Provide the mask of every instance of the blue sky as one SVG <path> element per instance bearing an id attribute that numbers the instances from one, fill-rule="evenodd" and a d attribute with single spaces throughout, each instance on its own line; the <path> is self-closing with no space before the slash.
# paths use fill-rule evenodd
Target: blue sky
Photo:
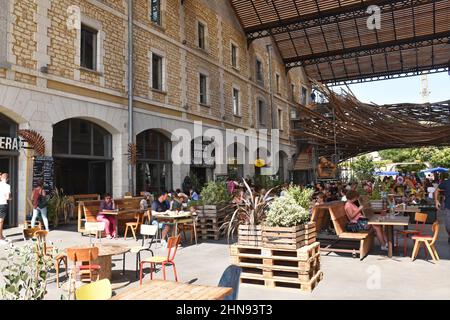
<path id="1" fill-rule="evenodd" d="M 422 102 L 420 94 L 420 76 L 415 76 L 411 77 L 378 81 L 349 85 L 349 87 L 360 101 L 368 103 L 373 102 L 377 104 L 410 103 L 420 103 Z M 446 100 L 450 100 L 450 75 L 446 72 L 440 72 L 442 73 L 430 74 L 428 76 L 428 85 L 430 93 L 429 100 L 431 102 L 438 102 Z"/>

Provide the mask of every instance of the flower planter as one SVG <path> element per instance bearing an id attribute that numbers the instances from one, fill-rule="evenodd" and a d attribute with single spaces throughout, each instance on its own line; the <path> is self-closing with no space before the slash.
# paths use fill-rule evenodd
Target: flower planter
<path id="1" fill-rule="evenodd" d="M 316 230 L 314 221 L 306 224 L 293 227 L 275 227 L 263 226 L 262 229 L 263 246 L 267 248 L 280 249 L 290 249 L 295 250 L 304 246 L 312 243 L 316 241 Z"/>
<path id="2" fill-rule="evenodd" d="M 262 227 L 259 225 L 254 226 L 246 225 L 239 225 L 238 234 L 238 244 L 241 245 L 245 245 L 259 247 L 263 245 L 262 234 Z"/>

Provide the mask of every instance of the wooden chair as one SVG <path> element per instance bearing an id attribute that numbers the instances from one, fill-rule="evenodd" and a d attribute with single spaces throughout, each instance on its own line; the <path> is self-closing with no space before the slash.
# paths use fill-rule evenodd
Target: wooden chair
<path id="1" fill-rule="evenodd" d="M 101 266 L 97 264 L 94 264 L 91 262 L 98 258 L 99 251 L 98 247 L 90 247 L 86 248 L 67 248 L 67 255 L 68 259 L 74 262 L 74 267 L 79 269 L 81 278 L 85 274 L 89 275 L 89 281 L 92 282 L 93 273 L 97 273 L 97 277 L 96 281 L 100 280 L 99 279 L 99 271 L 101 268 Z M 82 265 L 77 266 L 78 261 Z M 88 264 L 82 264 L 86 262 Z"/>
<path id="2" fill-rule="evenodd" d="M 177 237 L 170 237 L 168 241 L 167 248 L 167 256 L 156 256 L 150 257 L 145 259 L 140 262 L 140 284 L 142 284 L 143 272 L 143 267 L 145 263 L 150 263 L 151 279 L 153 279 L 153 271 L 155 270 L 156 264 L 162 264 L 163 278 L 165 281 L 166 279 L 165 265 L 173 266 L 174 275 L 176 283 L 178 281 L 174 259 L 176 255 L 178 247 L 181 238 L 179 234 Z"/>
<path id="3" fill-rule="evenodd" d="M 42 255 L 52 256 L 52 252 L 53 248 L 52 246 L 47 246 L 46 237 L 47 239 L 48 231 L 44 230 L 40 230 L 35 232 L 35 237 L 37 241 L 38 247 L 39 248 L 43 248 L 43 251 L 38 253 Z M 63 263 L 65 267 L 66 279 L 68 276 L 68 262 L 67 257 L 65 253 L 59 253 L 55 258 L 55 263 L 54 263 L 56 275 L 56 282 L 58 289 L 59 287 L 59 283 L 60 269 L 61 263 Z"/>
<path id="4" fill-rule="evenodd" d="M 134 240 L 137 241 L 136 233 L 139 228 L 143 223 L 144 217 L 145 212 L 139 212 L 135 214 L 136 222 L 127 222 L 125 232 L 124 239 L 128 239 L 127 238 L 128 229 L 130 228 L 133 235 Z"/>
<path id="5" fill-rule="evenodd" d="M 99 211 L 101 201 L 97 200 L 93 200 L 91 201 L 80 201 L 78 204 L 78 231 L 79 233 L 83 233 L 87 232 L 83 224 L 83 223 L 90 222 L 97 222 L 96 218 Z"/>
<path id="6" fill-rule="evenodd" d="M 107 300 L 111 298 L 112 294 L 112 287 L 109 279 L 105 279 L 88 284 L 82 286 L 77 289 L 75 293 L 76 300 Z"/>
<path id="7" fill-rule="evenodd" d="M 346 226 L 349 221 L 347 216 L 345 212 L 344 203 L 342 201 L 340 205 L 330 206 L 329 210 L 336 234 L 338 238 L 334 243 L 324 248 L 321 248 L 321 251 L 341 252 L 346 253 L 351 253 L 355 257 L 359 254 L 360 260 L 364 259 L 372 248 L 374 241 L 374 235 L 372 230 L 368 231 L 363 231 L 355 233 L 346 231 Z M 353 242 L 359 242 L 359 249 L 351 248 L 352 249 L 344 248 L 332 248 L 332 246 L 339 243 L 344 241 Z"/>
<path id="8" fill-rule="evenodd" d="M 197 245 L 197 231 L 196 227 L 197 221 L 197 216 L 193 214 L 192 219 L 185 219 L 178 221 L 178 226 L 180 235 L 182 233 L 184 237 L 185 241 L 187 239 L 186 232 L 187 231 L 191 232 L 190 233 L 190 241 L 191 245 L 193 242 L 193 238 L 195 238 L 195 242 Z"/>
<path id="9" fill-rule="evenodd" d="M 425 246 L 428 250 L 432 258 L 435 262 L 439 261 L 439 256 L 435 247 L 435 243 L 437 239 L 439 231 L 439 224 L 436 220 L 432 226 L 432 235 L 416 235 L 412 236 L 412 238 L 415 242 L 412 255 L 412 260 L 413 262 L 416 258 L 418 254 L 421 245 L 423 242 Z"/>
<path id="10" fill-rule="evenodd" d="M 153 243 L 156 238 L 156 237 L 158 230 L 158 226 L 156 225 L 147 225 L 143 224 L 140 229 L 140 233 L 142 237 L 142 245 L 140 246 L 134 247 L 130 249 L 130 252 L 136 254 L 136 278 L 138 278 L 139 266 L 139 265 L 141 261 L 141 252 L 146 251 L 150 252 L 152 256 L 154 256 L 154 252 L 151 248 Z M 150 240 L 146 246 L 145 242 L 147 236 Z"/>
<path id="11" fill-rule="evenodd" d="M 401 235 L 403 238 L 404 256 L 407 256 L 407 241 L 410 236 L 418 235 L 422 234 L 428 217 L 428 214 L 418 212 L 416 213 L 415 214 L 415 219 L 416 223 L 415 228 L 414 230 L 396 230 L 396 237 L 397 249 L 398 251 L 399 243 L 399 239 Z M 425 247 L 424 248 L 426 254 L 428 252 L 427 251 Z M 419 223 L 421 223 L 420 227 Z"/>
<path id="12" fill-rule="evenodd" d="M 36 232 L 41 230 L 41 227 L 39 226 L 31 228 L 24 228 L 22 232 L 23 232 L 23 235 L 24 241 L 27 241 L 34 238 Z"/>

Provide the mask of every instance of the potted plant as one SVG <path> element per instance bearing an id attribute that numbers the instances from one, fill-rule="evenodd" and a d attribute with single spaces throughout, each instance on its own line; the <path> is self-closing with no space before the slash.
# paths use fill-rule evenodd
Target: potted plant
<path id="1" fill-rule="evenodd" d="M 309 244 L 316 240 L 316 236 L 315 223 L 310 221 L 309 209 L 310 201 L 313 191 L 309 189 L 302 189 L 299 187 L 291 186 L 284 197 L 277 198 L 270 204 L 265 223 L 262 228 L 263 242 L 263 246 L 268 248 L 285 249 L 296 249 Z"/>
<path id="2" fill-rule="evenodd" d="M 201 201 L 197 207 L 197 209 L 199 212 L 199 216 L 223 216 L 227 214 L 227 208 L 229 212 L 232 208 L 230 204 L 232 197 L 228 192 L 226 186 L 224 182 L 220 182 L 210 181 L 205 185 L 201 191 Z"/>
<path id="3" fill-rule="evenodd" d="M 47 292 L 46 288 L 47 282 L 47 276 L 49 272 L 54 266 L 54 260 L 58 253 L 54 248 L 51 253 L 41 254 L 45 251 L 43 244 L 29 242 L 24 247 L 16 247 L 12 245 L 7 248 L 6 256 L 2 259 L 4 262 L 1 272 L 2 278 L 0 290 L 0 300 L 42 300 Z"/>
<path id="4" fill-rule="evenodd" d="M 62 189 L 55 188 L 49 198 L 48 203 L 48 215 L 49 221 L 53 221 L 53 227 L 56 228 L 61 220 L 65 222 L 63 223 L 67 223 L 69 218 L 69 213 L 73 211 L 72 207 L 73 204 L 69 197 L 65 195 Z"/>
<path id="5" fill-rule="evenodd" d="M 249 196 L 245 198 L 241 204 L 236 204 L 233 214 L 227 217 L 227 221 L 220 227 L 227 229 L 228 239 L 233 236 L 237 231 L 238 235 L 238 243 L 242 245 L 257 246 L 262 246 L 262 234 L 261 223 L 264 221 L 269 204 L 273 199 L 270 195 L 273 189 L 268 190 L 264 195 L 256 194 L 249 186 L 247 182 L 243 178 L 243 182 L 248 192 Z"/>

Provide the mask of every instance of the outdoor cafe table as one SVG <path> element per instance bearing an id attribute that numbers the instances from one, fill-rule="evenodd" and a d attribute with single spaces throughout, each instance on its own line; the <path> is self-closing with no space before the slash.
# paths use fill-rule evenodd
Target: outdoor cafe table
<path id="1" fill-rule="evenodd" d="M 175 225 L 175 236 L 177 236 L 178 230 L 178 224 L 181 223 L 193 222 L 194 226 L 194 232 L 196 236 L 196 227 L 195 220 L 193 217 L 191 212 L 178 212 L 180 213 L 168 211 L 166 212 L 160 212 L 152 211 L 152 216 L 158 220 L 158 222 L 165 221 L 167 222 Z"/>
<path id="2" fill-rule="evenodd" d="M 381 216 L 375 216 L 370 219 L 368 223 L 370 225 L 374 225 L 385 226 L 388 239 L 388 257 L 392 259 L 393 253 L 393 248 L 394 230 L 394 226 L 408 226 L 409 222 L 409 216 L 405 217 L 406 216 L 391 216 L 387 215 L 385 216 L 379 215 Z"/>
<path id="3" fill-rule="evenodd" d="M 157 280 L 151 280 L 137 287 L 129 289 L 113 297 L 111 300 L 223 300 L 224 297 L 232 293 L 232 288 L 224 287 L 219 287 L 200 285 L 196 285 L 185 283 L 171 281 Z"/>
<path id="4" fill-rule="evenodd" d="M 125 214 L 136 213 L 138 213 L 142 211 L 139 209 L 127 209 L 125 210 L 104 210 L 99 212 L 98 214 L 105 215 L 114 216 L 114 217 L 116 220 L 116 235 L 118 235 L 118 227 L 117 216 Z"/>
<path id="5" fill-rule="evenodd" d="M 119 255 L 124 255 L 130 251 L 130 247 L 122 245 L 116 244 L 95 244 L 95 247 L 99 247 L 99 253 L 98 258 L 91 262 L 94 264 L 97 264 L 101 266 L 99 273 L 99 280 L 106 279 L 112 280 L 112 256 Z M 85 248 L 89 246 L 87 246 L 73 247 L 76 248 Z M 125 262 L 124 260 L 123 271 L 124 273 Z"/>

